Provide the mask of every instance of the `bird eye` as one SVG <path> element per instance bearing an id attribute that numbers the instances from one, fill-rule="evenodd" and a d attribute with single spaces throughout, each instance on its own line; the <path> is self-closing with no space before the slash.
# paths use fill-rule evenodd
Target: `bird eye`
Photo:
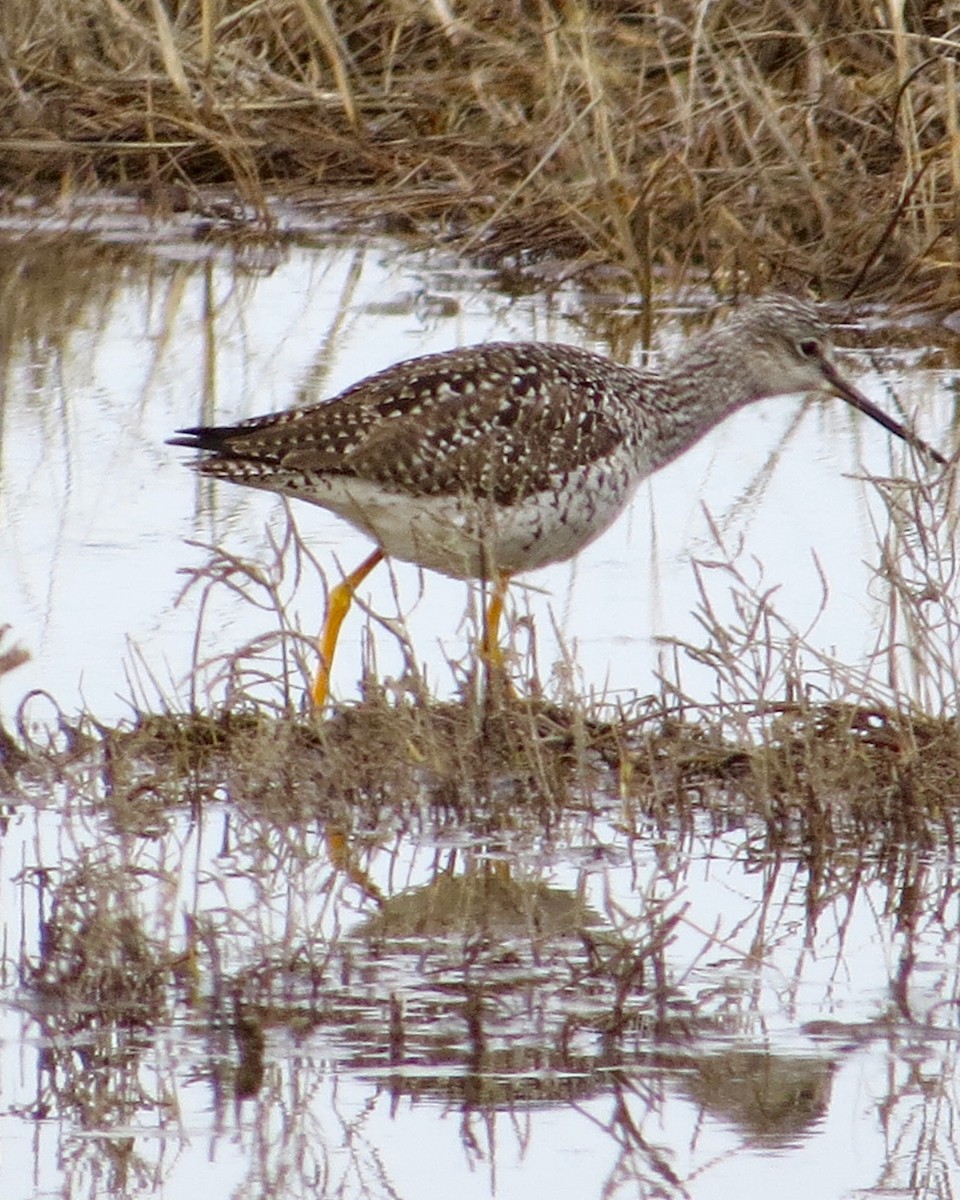
<path id="1" fill-rule="evenodd" d="M 802 356 L 809 359 L 821 358 L 821 346 L 817 339 L 813 338 L 807 338 L 801 340 L 798 345 L 799 350 Z"/>

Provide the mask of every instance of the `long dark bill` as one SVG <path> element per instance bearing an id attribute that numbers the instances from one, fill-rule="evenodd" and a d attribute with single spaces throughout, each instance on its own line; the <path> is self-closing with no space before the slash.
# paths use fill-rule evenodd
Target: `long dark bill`
<path id="1" fill-rule="evenodd" d="M 820 364 L 824 375 L 838 396 L 875 421 L 890 432 L 916 448 L 940 465 L 946 465 L 948 460 L 941 454 L 913 433 L 907 430 L 843 378 L 832 364 L 825 361 Z"/>

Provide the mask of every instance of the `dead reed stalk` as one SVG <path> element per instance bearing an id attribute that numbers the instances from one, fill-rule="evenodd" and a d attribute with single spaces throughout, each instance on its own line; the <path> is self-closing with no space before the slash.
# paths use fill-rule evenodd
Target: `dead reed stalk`
<path id="1" fill-rule="evenodd" d="M 154 207 L 204 210 L 210 186 L 239 196 L 242 218 L 269 224 L 274 199 L 293 199 L 336 214 L 448 239 L 496 261 L 561 258 L 583 267 L 616 264 L 635 288 L 695 270 L 726 292 L 784 282 L 835 295 L 867 291 L 936 302 L 956 291 L 957 173 L 956 67 L 960 38 L 941 9 L 891 5 L 742 3 L 705 6 L 687 0 L 631 5 L 531 2 L 494 8 L 477 0 L 442 6 L 404 0 L 362 6 L 342 0 L 201 0 L 72 0 L 6 0 L 0 11 L 0 185 L 8 196 L 108 187 L 135 191 Z"/>

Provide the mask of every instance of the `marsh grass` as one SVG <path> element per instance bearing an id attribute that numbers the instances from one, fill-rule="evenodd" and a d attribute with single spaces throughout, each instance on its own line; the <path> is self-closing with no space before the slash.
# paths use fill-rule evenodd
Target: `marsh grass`
<path id="1" fill-rule="evenodd" d="M 388 811 L 403 823 L 428 810 L 436 820 L 481 821 L 487 830 L 509 825 L 518 808 L 549 825 L 559 814 L 622 805 L 625 824 L 654 821 L 665 835 L 705 820 L 719 828 L 742 826 L 771 848 L 808 847 L 820 857 L 852 843 L 862 851 L 887 855 L 953 838 L 960 776 L 960 736 L 957 725 L 958 626 L 952 470 L 933 480 L 871 479 L 888 517 L 876 583 L 888 602 L 873 654 L 855 669 L 837 661 L 816 645 L 816 625 L 798 632 L 776 611 L 776 590 L 718 540 L 716 556 L 696 565 L 702 642 L 672 643 L 655 693 L 609 696 L 578 691 L 568 665 L 543 682 L 531 621 L 513 617 L 507 653 L 515 690 L 509 695 L 487 691 L 472 649 L 449 667 L 460 694 L 449 701 L 433 700 L 404 627 L 399 599 L 396 617 L 365 614 L 402 648 L 403 670 L 383 680 L 371 655 L 357 700 L 316 715 L 305 704 L 316 652 L 291 606 L 299 590 L 326 590 L 325 574 L 289 518 L 269 557 L 251 565 L 213 546 L 187 575 L 183 601 L 197 607 L 195 661 L 184 691 L 167 695 L 156 681 L 141 677 L 132 720 L 120 728 L 101 727 L 89 713 L 74 720 L 47 708 L 50 698 L 27 697 L 15 734 L 4 734 L 13 773 L 98 763 L 105 801 L 120 827 L 162 819 L 162 805 L 229 791 L 232 804 L 277 822 L 317 820 L 347 831 L 378 821 Z M 215 605 L 221 591 L 240 596 L 263 616 L 267 630 L 240 647 L 224 648 Z M 686 660 L 707 668 L 715 681 L 713 696 L 693 697 L 682 682 Z"/>
<path id="2" fill-rule="evenodd" d="M 188 1040 L 191 1085 L 204 1078 L 222 1111 L 244 1099 L 269 1107 L 292 1045 L 299 1086 L 313 1057 L 364 1078 L 370 1070 L 391 1099 L 435 1100 L 468 1116 L 613 1098 L 609 1130 L 623 1169 L 665 1195 L 688 1196 L 669 1158 L 632 1118 L 676 1088 L 762 1146 L 796 1141 L 827 1114 L 833 1069 L 857 1041 L 944 1036 L 913 1002 L 914 971 L 932 929 L 948 954 L 958 891 L 954 871 L 960 754 L 952 662 L 955 615 L 944 478 L 934 482 L 872 481 L 894 514 L 876 582 L 895 598 L 872 660 L 855 671 L 828 658 L 776 614 L 774 592 L 733 556 L 700 565 L 702 643 L 671 647 L 675 664 L 690 656 L 716 670 L 716 695 L 697 701 L 666 671 L 654 696 L 596 697 L 526 686 L 526 662 L 513 698 L 486 699 L 478 686 L 444 703 L 409 685 L 367 681 L 360 699 L 321 716 L 302 711 L 297 696 L 308 647 L 288 610 L 290 589 L 316 568 L 291 529 L 274 543 L 274 561 L 247 564 L 212 546 L 186 583 L 201 616 L 222 588 L 249 598 L 271 629 L 230 658 L 208 658 L 201 619 L 191 705 L 154 705 L 117 729 L 60 713 L 38 694 L 25 703 L 12 744 L 4 814 L 57 794 L 57 838 L 37 838 L 39 860 L 18 878 L 24 907 L 39 910 L 39 938 L 19 948 L 20 983 L 46 1048 L 37 1083 L 37 1107 L 89 1130 L 111 1129 L 169 1107 L 170 1088 L 151 1085 L 154 1048 L 177 1027 Z M 857 904 L 893 928 L 889 999 L 862 1023 L 816 1021 L 797 1033 L 816 1042 L 800 1056 L 770 1048 L 756 994 L 763 965 L 790 936 L 802 942 L 794 978 L 777 977 L 785 1013 L 804 1012 L 802 967 L 823 925 L 840 974 L 856 967 Z M 688 912 L 690 861 L 730 861 L 758 883 L 736 932 L 697 926 Z M 546 882 L 544 865 L 568 858 L 601 880 L 610 861 L 633 870 L 633 895 Z M 925 1083 L 922 1099 L 896 1081 L 887 1101 L 936 1123 L 953 1093 Z M 115 1167 L 123 1179 L 150 1171 L 135 1155 Z M 79 1158 L 101 1152 L 95 1137 L 79 1140 Z"/>
<path id="3" fill-rule="evenodd" d="M 382 4 L 147 0 L 8 1 L 0 13 L 0 179 L 9 197 L 111 188 L 133 191 L 159 210 L 188 208 L 239 229 L 270 228 L 278 198 L 433 240 L 439 237 L 492 262 L 563 259 L 571 270 L 614 265 L 646 295 L 653 275 L 708 277 L 722 292 L 811 283 L 825 295 L 884 293 L 936 302 L 957 292 L 957 62 L 960 38 L 940 8 L 893 5 L 743 4 L 658 3 L 638 5 L 534 2 L 496 7 L 469 0 L 451 6 L 392 0 Z"/>
<path id="4" fill-rule="evenodd" d="M 669 1160 L 631 1118 L 631 1104 L 655 1108 L 678 1079 L 698 1104 L 762 1138 L 796 1139 L 824 1112 L 833 1064 L 736 1047 L 757 1031 L 752 971 L 796 919 L 801 891 L 809 936 L 835 912 L 838 963 L 846 952 L 847 914 L 867 887 L 903 938 L 890 1001 L 916 1038 L 909 988 L 918 929 L 940 922 L 949 948 L 957 881 L 934 860 L 955 861 L 959 766 L 954 475 L 930 483 L 873 479 L 885 515 L 875 587 L 888 604 L 873 656 L 855 670 L 822 652 L 813 629 L 794 631 L 776 610 L 776 592 L 724 547 L 699 567 L 701 640 L 671 646 L 654 695 L 584 695 L 567 657 L 551 674 L 522 610 L 510 632 L 515 698 L 487 698 L 471 654 L 449 666 L 459 694 L 437 702 L 399 618 L 367 610 L 367 621 L 399 646 L 402 669 L 384 680 L 370 638 L 359 698 L 319 717 L 302 704 L 315 653 L 292 599 L 305 588 L 323 597 L 326 576 L 290 524 L 257 565 L 210 545 L 185 580 L 183 600 L 198 612 L 193 670 L 184 685 L 163 682 L 142 654 L 130 657 L 130 719 L 117 728 L 31 692 L 12 730 L 0 729 L 0 833 L 30 809 L 56 823 L 21 874 L 22 944 L 5 948 L 43 1046 L 34 1112 L 82 1130 L 68 1163 L 117 1194 L 159 1186 L 150 1165 L 117 1130 L 170 1121 L 170 1088 L 161 1068 L 151 1089 L 146 1063 L 174 1026 L 190 1027 L 190 1084 L 206 1078 L 221 1129 L 232 1101 L 278 1094 L 278 1030 L 299 1048 L 318 1033 L 353 1070 L 373 1068 L 391 1098 L 431 1096 L 463 1106 L 465 1151 L 476 1162 L 471 1114 L 551 1102 L 615 1096 L 610 1127 L 619 1171 L 660 1195 L 687 1195 Z M 0 176 L 8 197 L 114 188 L 134 192 L 155 209 L 188 208 L 253 239 L 271 232 L 277 198 L 424 238 L 441 237 L 493 262 L 565 259 L 570 271 L 615 265 L 648 296 L 654 275 L 707 277 L 719 291 L 811 282 L 824 293 L 877 292 L 952 304 L 957 264 L 956 32 L 898 7 L 740 5 L 508 5 L 261 3 L 11 0 L 0 7 Z M 681 964 L 670 950 L 683 922 L 687 853 L 729 857 L 732 833 L 739 865 L 764 882 L 749 920 L 751 953 L 739 956 L 706 929 L 700 951 Z M 653 853 L 660 869 L 634 915 L 612 894 L 600 912 L 538 878 L 538 865 L 570 850 L 578 863 Z M 56 290 L 29 312 L 13 274 L 2 301 L 40 344 L 72 323 Z M 259 636 L 227 648 L 214 614 L 221 594 L 237 595 L 263 624 Z M 935 1128 L 950 1094 L 924 1079 L 922 1107 L 908 1084 L 892 1082 L 885 1120 L 900 1102 Z M 308 1048 L 278 1125 L 300 1138 L 312 1098 Z M 315 1189 L 314 1129 L 276 1167 L 265 1139 L 259 1181 L 301 1162 Z M 693 696 L 682 680 L 687 660 L 713 671 L 714 695 Z M 895 1019 L 883 1013 L 835 1041 L 887 1036 Z M 101 302 L 96 271 L 75 269 L 86 304 Z M 16 669 L 23 657 L 9 637 L 0 644 L 0 671 Z M 733 957 L 748 985 L 716 969 Z M 728 1043 L 719 1052 L 699 1053 L 713 1034 Z"/>

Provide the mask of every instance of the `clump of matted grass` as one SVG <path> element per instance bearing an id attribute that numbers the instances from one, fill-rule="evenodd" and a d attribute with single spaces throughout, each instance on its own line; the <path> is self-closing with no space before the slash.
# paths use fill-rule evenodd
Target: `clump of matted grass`
<path id="1" fill-rule="evenodd" d="M 374 218 L 395 231 L 442 231 L 463 249 L 504 262 L 549 257 L 619 265 L 647 292 L 653 272 L 707 271 L 724 290 L 811 282 L 829 294 L 883 290 L 934 299 L 957 291 L 956 195 L 960 189 L 956 68 L 960 39 L 940 10 L 839 3 L 826 12 L 819 3 L 590 5 L 584 2 L 495 5 L 469 0 L 449 6 L 394 0 L 374 5 L 278 0 L 269 3 L 75 0 L 8 0 L 0 11 L 0 179 L 9 192 L 119 187 L 145 195 L 157 206 L 210 211 L 205 185 L 229 189 L 246 208 L 215 207 L 214 215 L 245 224 L 253 212 L 269 224 L 272 198 L 293 197 L 347 219 Z"/>
<path id="2" fill-rule="evenodd" d="M 769 850 L 802 849 L 817 861 L 852 845 L 885 857 L 952 839 L 960 793 L 960 729 L 957 724 L 960 641 L 954 582 L 952 472 L 934 481 L 874 480 L 891 520 L 876 584 L 888 591 L 887 620 L 870 660 L 855 669 L 831 659 L 783 621 L 763 580 L 749 581 L 734 558 L 699 568 L 701 643 L 677 646 L 678 654 L 710 669 L 716 684 L 711 696 L 695 698 L 684 689 L 681 672 L 661 679 L 656 694 L 614 698 L 583 695 L 564 674 L 547 690 L 538 682 L 534 650 L 525 661 L 512 654 L 517 694 L 487 691 L 474 663 L 450 665 L 462 691 L 456 700 L 433 700 L 398 619 L 375 618 L 402 644 L 407 665 L 397 679 L 381 680 L 371 662 L 357 701 L 320 714 L 308 710 L 304 698 L 315 652 L 290 615 L 290 588 L 317 566 L 291 526 L 274 544 L 274 561 L 252 566 L 215 548 L 190 576 L 185 596 L 199 605 L 198 650 L 185 711 L 170 700 L 151 708 L 142 689 L 135 719 L 120 729 L 99 727 L 88 715 L 72 722 L 59 713 L 38 742 L 26 713 L 8 742 L 13 772 L 26 778 L 45 763 L 59 775 L 77 768 L 89 781 L 91 762 L 99 764 L 94 790 L 119 829 L 147 830 L 163 823 L 165 811 L 228 797 L 232 806 L 277 824 L 318 820 L 329 828 L 352 831 L 379 827 L 386 818 L 405 828 L 427 813 L 432 824 L 481 825 L 487 832 L 508 829 L 519 811 L 550 824 L 561 813 L 606 811 L 630 826 L 746 828 Z M 219 624 L 208 633 L 202 624 L 219 588 L 241 595 L 276 620 L 274 631 L 224 654 Z M 209 636 L 218 643 L 219 656 L 204 657 Z"/>
<path id="3" fill-rule="evenodd" d="M 484 1056 L 495 993 L 499 1012 L 515 990 L 528 1010 L 528 978 L 542 978 L 549 1003 L 564 1000 L 553 1061 L 569 1073 L 565 1039 L 571 1030 L 628 1041 L 652 1031 L 671 1042 L 710 1033 L 711 1023 L 675 976 L 667 954 L 682 907 L 653 896 L 637 919 L 624 920 L 615 903 L 598 917 L 579 893 L 523 876 L 524 849 L 570 841 L 579 855 L 631 854 L 637 845 L 680 861 L 687 844 L 735 841 L 737 857 L 764 870 L 771 898 L 782 866 L 803 873 L 807 918 L 879 881 L 885 907 L 906 931 L 944 907 L 956 884 L 936 866 L 955 857 L 960 744 L 951 490 L 950 473 L 933 482 L 874 481 L 892 519 L 878 580 L 894 599 L 872 660 L 857 670 L 832 661 L 792 631 L 773 608 L 771 589 L 749 582 L 734 559 L 700 572 L 702 643 L 681 648 L 716 675 L 714 695 L 695 701 L 677 679 L 662 679 L 657 695 L 614 701 L 570 692 L 550 698 L 517 681 L 520 695 L 487 696 L 472 679 L 458 700 L 433 701 L 420 679 L 366 680 L 359 701 L 316 715 L 288 702 L 296 684 L 275 676 L 273 704 L 262 699 L 267 681 L 297 659 L 304 642 L 285 613 L 278 630 L 219 663 L 198 657 L 193 709 L 142 713 L 119 729 L 101 727 L 88 715 L 31 721 L 28 703 L 10 740 L 18 749 L 4 792 L 13 805 L 54 779 L 76 826 L 98 825 L 95 846 L 30 872 L 43 920 L 39 946 L 24 952 L 23 981 L 50 1008 L 45 1020 L 60 1035 L 118 1022 L 134 1027 L 170 1012 L 178 996 L 219 1030 L 229 1022 L 240 1051 L 233 1086 L 244 1096 L 260 1087 L 265 1029 L 357 1026 L 398 1064 L 436 1039 L 444 1055 L 452 1004 L 467 1033 L 461 1040 L 498 1078 L 521 1060 Z M 275 543 L 276 561 L 252 568 L 216 549 L 192 577 L 188 596 L 249 587 L 263 612 L 285 604 L 284 571 L 303 554 L 291 534 Z M 222 823 L 215 865 L 207 873 L 224 888 L 223 903 L 184 918 L 177 891 L 184 830 Z M 364 922 L 324 938 L 289 913 L 343 892 Z M 428 880 L 406 888 L 400 864 L 386 886 L 370 865 L 402 844 L 420 847 L 433 864 Z M 129 891 L 161 881 L 167 891 L 156 917 L 140 920 Z M 253 946 L 241 965 L 222 958 L 237 925 Z M 275 907 L 285 914 L 280 938 L 257 920 Z M 425 1000 L 405 971 L 444 983 Z M 716 579 L 732 594 L 733 615 L 721 620 Z M 229 880 L 244 878 L 244 907 L 230 903 Z M 269 652 L 279 639 L 292 642 L 290 656 Z M 218 700 L 201 704 L 213 679 Z M 168 843 L 154 862 L 146 847 Z M 408 1013 L 397 996 L 414 997 Z"/>

